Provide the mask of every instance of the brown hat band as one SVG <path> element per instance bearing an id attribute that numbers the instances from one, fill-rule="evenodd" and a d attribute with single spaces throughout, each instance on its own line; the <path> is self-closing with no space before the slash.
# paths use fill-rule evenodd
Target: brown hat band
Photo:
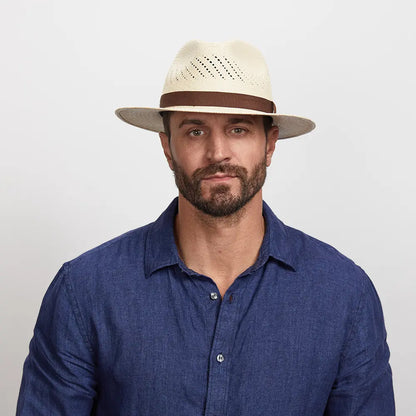
<path id="1" fill-rule="evenodd" d="M 160 100 L 160 107 L 163 108 L 177 106 L 203 106 L 222 107 L 239 108 L 260 111 L 266 113 L 276 113 L 276 107 L 274 102 L 263 98 L 250 95 L 235 93 L 218 92 L 196 91 L 182 91 L 163 94 Z"/>

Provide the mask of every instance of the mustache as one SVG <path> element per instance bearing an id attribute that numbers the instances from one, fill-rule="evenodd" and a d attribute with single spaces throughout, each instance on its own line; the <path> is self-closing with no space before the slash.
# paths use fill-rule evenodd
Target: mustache
<path id="1" fill-rule="evenodd" d="M 216 175 L 214 174 L 218 173 L 224 173 L 229 175 L 238 177 L 242 178 L 246 178 L 248 173 L 246 168 L 236 165 L 224 164 L 220 163 L 216 163 L 210 165 L 203 168 L 199 168 L 194 171 L 192 175 L 192 180 L 199 181 L 208 176 Z"/>

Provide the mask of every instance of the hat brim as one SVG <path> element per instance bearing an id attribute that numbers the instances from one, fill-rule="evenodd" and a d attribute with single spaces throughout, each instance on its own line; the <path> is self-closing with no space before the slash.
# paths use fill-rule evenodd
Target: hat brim
<path id="1" fill-rule="evenodd" d="M 266 113 L 258 111 L 246 109 L 223 107 L 178 106 L 176 107 L 156 108 L 138 107 L 129 107 L 116 109 L 115 114 L 123 121 L 137 127 L 156 132 L 164 132 L 163 121 L 160 112 L 167 111 L 199 113 L 232 114 L 256 115 L 269 116 L 273 119 L 273 124 L 279 127 L 279 139 L 291 138 L 308 133 L 315 128 L 315 123 L 307 118 L 289 115 L 283 115 L 272 113 Z"/>

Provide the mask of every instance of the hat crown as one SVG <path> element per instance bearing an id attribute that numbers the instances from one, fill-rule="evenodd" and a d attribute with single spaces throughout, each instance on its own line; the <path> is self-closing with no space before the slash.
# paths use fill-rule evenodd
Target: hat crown
<path id="1" fill-rule="evenodd" d="M 248 43 L 240 41 L 218 42 L 203 42 L 194 40 L 185 44 L 176 56 L 167 75 L 162 94 L 183 91 L 212 91 L 245 94 L 260 97 L 272 101 L 272 96 L 270 78 L 266 62 L 260 51 Z"/>

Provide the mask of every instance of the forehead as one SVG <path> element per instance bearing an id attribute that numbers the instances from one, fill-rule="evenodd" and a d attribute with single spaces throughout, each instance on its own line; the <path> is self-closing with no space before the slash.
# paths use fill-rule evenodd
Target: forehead
<path id="1" fill-rule="evenodd" d="M 179 128 L 184 125 L 194 124 L 199 125 L 223 124 L 238 123 L 243 123 L 256 125 L 262 123 L 262 116 L 249 115 L 233 114 L 220 114 L 206 113 L 184 112 L 172 112 L 170 116 L 170 124 L 171 128 Z"/>

